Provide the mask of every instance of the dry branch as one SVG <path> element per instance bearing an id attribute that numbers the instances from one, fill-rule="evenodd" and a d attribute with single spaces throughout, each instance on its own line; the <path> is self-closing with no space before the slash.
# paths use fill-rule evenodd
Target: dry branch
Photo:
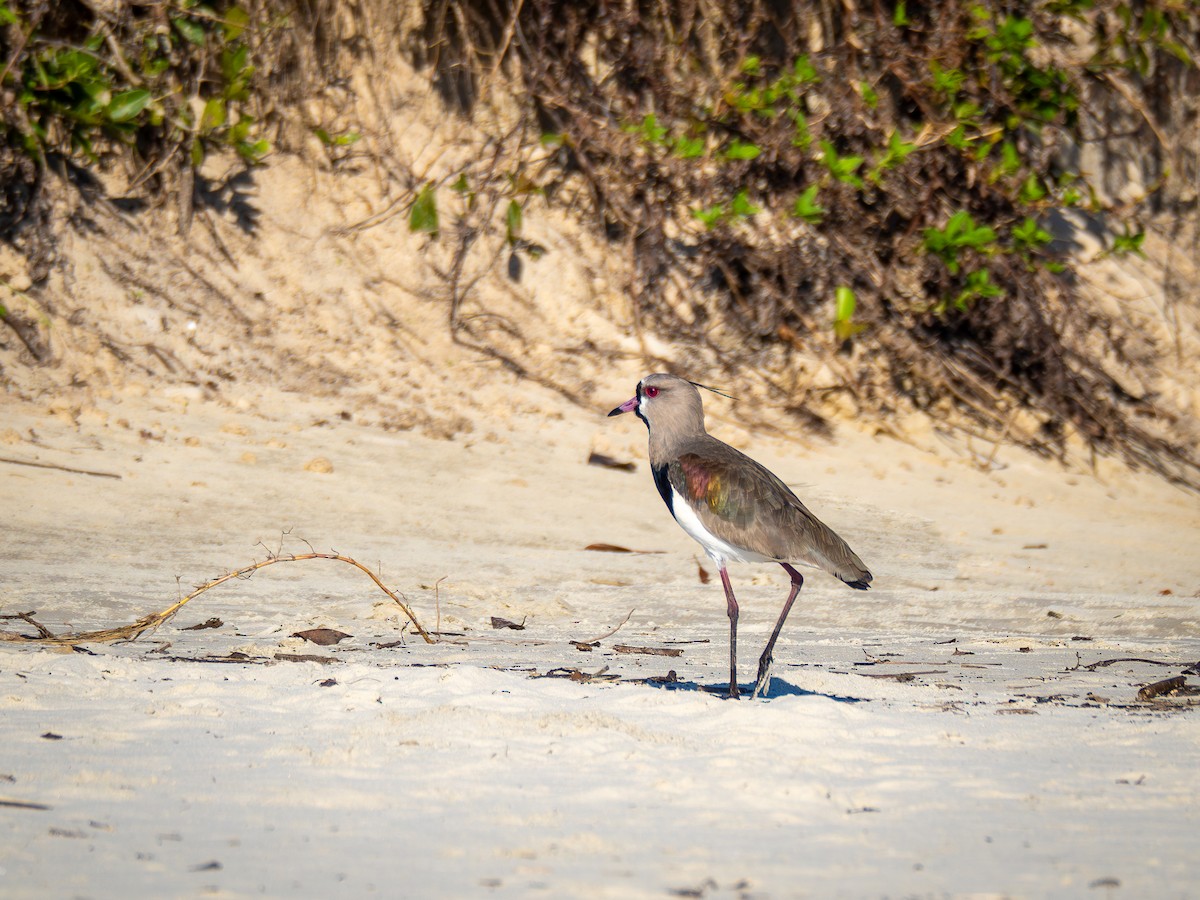
<path id="1" fill-rule="evenodd" d="M 27 622 L 39 630 L 36 636 L 0 630 L 0 641 L 64 645 L 89 642 L 109 642 L 135 639 L 145 632 L 156 628 L 170 620 L 182 607 L 201 594 L 232 579 L 247 577 L 258 570 L 278 563 L 320 559 L 331 560 L 348 564 L 364 572 L 400 609 L 411 622 L 427 645 L 438 642 L 420 623 L 402 595 L 388 588 L 373 571 L 352 558 L 338 553 L 309 552 L 305 554 L 275 555 L 215 578 L 203 584 L 165 609 L 145 616 L 128 625 L 94 631 L 54 634 L 32 619 L 32 613 L 23 613 L 2 618 L 16 618 Z"/>
<path id="2" fill-rule="evenodd" d="M 1137 693 L 1137 700 L 1146 701 L 1178 691 L 1186 686 L 1186 678 L 1182 676 L 1175 676 L 1142 687 Z"/>

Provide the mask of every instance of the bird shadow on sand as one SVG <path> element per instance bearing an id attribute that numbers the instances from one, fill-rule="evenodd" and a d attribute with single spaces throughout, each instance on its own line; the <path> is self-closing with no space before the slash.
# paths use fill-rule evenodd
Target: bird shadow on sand
<path id="1" fill-rule="evenodd" d="M 864 698 L 803 689 L 778 677 L 772 677 L 768 689 L 761 694 L 759 699 L 775 699 L 788 696 L 818 697 L 842 703 L 869 702 L 869 698 Z M 718 684 L 703 684 L 694 681 L 678 680 L 648 680 L 644 682 L 649 687 L 670 691 L 691 691 L 717 695 L 725 698 L 728 694 L 728 683 Z M 754 687 L 753 683 L 739 684 L 742 699 L 750 700 Z"/>

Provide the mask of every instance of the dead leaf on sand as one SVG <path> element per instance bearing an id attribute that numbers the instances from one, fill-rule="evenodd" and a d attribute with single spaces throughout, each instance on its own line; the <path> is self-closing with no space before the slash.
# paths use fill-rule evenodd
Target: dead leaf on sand
<path id="1" fill-rule="evenodd" d="M 634 472 L 637 466 L 632 462 L 624 461 L 620 461 L 603 454 L 592 452 L 589 456 L 587 462 L 590 465 L 594 465 L 606 468 Z"/>
<path id="2" fill-rule="evenodd" d="M 680 680 L 675 669 L 669 671 L 664 675 L 646 677 L 645 682 L 649 684 L 677 684 Z"/>
<path id="3" fill-rule="evenodd" d="M 223 621 L 220 618 L 212 617 L 201 623 L 181 628 L 181 630 L 201 630 L 218 628 L 224 625 Z"/>
<path id="4" fill-rule="evenodd" d="M 657 551 L 635 550 L 622 546 L 604 542 L 598 542 L 587 545 L 583 550 L 590 551 L 616 553 L 660 554 L 666 551 Z"/>
<path id="5" fill-rule="evenodd" d="M 490 621 L 493 629 L 525 630 L 524 618 L 519 624 L 500 617 L 493 616 Z"/>
<path id="6" fill-rule="evenodd" d="M 325 628 L 316 628 L 294 633 L 291 635 L 322 646 L 334 645 L 345 639 L 352 637 L 352 635 L 333 629 Z"/>

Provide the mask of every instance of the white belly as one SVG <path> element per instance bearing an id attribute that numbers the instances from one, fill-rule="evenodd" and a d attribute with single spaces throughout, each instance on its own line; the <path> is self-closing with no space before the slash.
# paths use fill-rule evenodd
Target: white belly
<path id="1" fill-rule="evenodd" d="M 772 558 L 731 544 L 714 535 L 707 529 L 685 498 L 672 488 L 672 511 L 676 520 L 685 531 L 704 548 L 706 552 L 719 567 L 725 567 L 728 562 L 773 562 Z"/>

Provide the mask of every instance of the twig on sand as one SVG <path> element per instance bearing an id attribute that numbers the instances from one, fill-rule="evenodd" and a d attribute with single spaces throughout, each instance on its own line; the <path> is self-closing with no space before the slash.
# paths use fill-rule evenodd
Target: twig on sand
<path id="1" fill-rule="evenodd" d="M 1123 662 L 1132 662 L 1149 664 L 1168 667 L 1172 667 L 1180 665 L 1187 665 L 1171 661 L 1166 661 L 1143 658 L 1117 658 L 1102 660 L 1082 666 L 1087 670 L 1094 671 L 1095 669 Z"/>
<path id="2" fill-rule="evenodd" d="M 571 643 L 596 645 L 602 640 L 612 636 L 624 626 L 629 620 L 635 611 L 633 608 L 629 613 L 614 627 L 608 631 L 588 641 L 574 641 Z"/>
<path id="3" fill-rule="evenodd" d="M 897 681 L 904 682 L 910 681 L 919 676 L 939 674 L 945 674 L 947 670 L 926 670 L 924 671 L 919 671 L 892 673 L 878 673 L 856 672 L 859 676 L 881 679 L 893 679 Z"/>
<path id="4" fill-rule="evenodd" d="M 120 474 L 82 469 L 60 465 L 27 460 L 23 460 L 5 457 L 0 457 L 0 463 L 18 465 L 62 471 L 68 473 L 115 479 L 123 479 Z"/>
<path id="5" fill-rule="evenodd" d="M 0 807 L 33 810 L 49 810 L 53 808 L 48 805 L 34 802 L 6 799 L 0 799 Z"/>
<path id="6" fill-rule="evenodd" d="M 48 638 L 53 637 L 52 633 L 42 625 L 34 620 L 33 616 L 36 615 L 36 611 L 30 611 L 28 612 L 21 612 L 14 614 L 0 616 L 0 620 L 19 620 L 24 621 L 37 629 L 41 637 Z M 8 632 L 0 632 L 0 634 L 8 634 Z"/>
<path id="7" fill-rule="evenodd" d="M 612 648 L 616 653 L 625 654 L 655 655 L 660 656 L 678 657 L 684 652 L 682 648 L 673 648 L 623 645 L 617 644 Z"/>
<path id="8" fill-rule="evenodd" d="M 608 665 L 593 673 L 586 673 L 579 669 L 571 667 L 561 667 L 552 669 L 544 673 L 533 673 L 528 677 L 535 678 L 564 678 L 575 682 L 586 683 L 600 681 L 620 681 L 620 675 L 608 673 Z"/>
<path id="9" fill-rule="evenodd" d="M 38 635 L 29 635 L 0 630 L 0 641 L 54 644 L 69 644 L 89 642 L 110 642 L 120 640 L 131 640 L 167 622 L 188 602 L 208 590 L 232 579 L 248 577 L 258 570 L 277 563 L 319 559 L 332 560 L 348 564 L 364 572 L 400 609 L 412 623 L 427 644 L 433 644 L 438 642 L 419 622 L 402 595 L 388 588 L 373 571 L 352 558 L 338 553 L 311 552 L 306 554 L 271 555 L 266 559 L 227 573 L 203 584 L 164 610 L 147 615 L 128 625 L 88 632 L 75 632 L 56 635 L 32 619 L 32 612 L 0 617 L 4 619 L 22 619 L 37 628 Z"/>

